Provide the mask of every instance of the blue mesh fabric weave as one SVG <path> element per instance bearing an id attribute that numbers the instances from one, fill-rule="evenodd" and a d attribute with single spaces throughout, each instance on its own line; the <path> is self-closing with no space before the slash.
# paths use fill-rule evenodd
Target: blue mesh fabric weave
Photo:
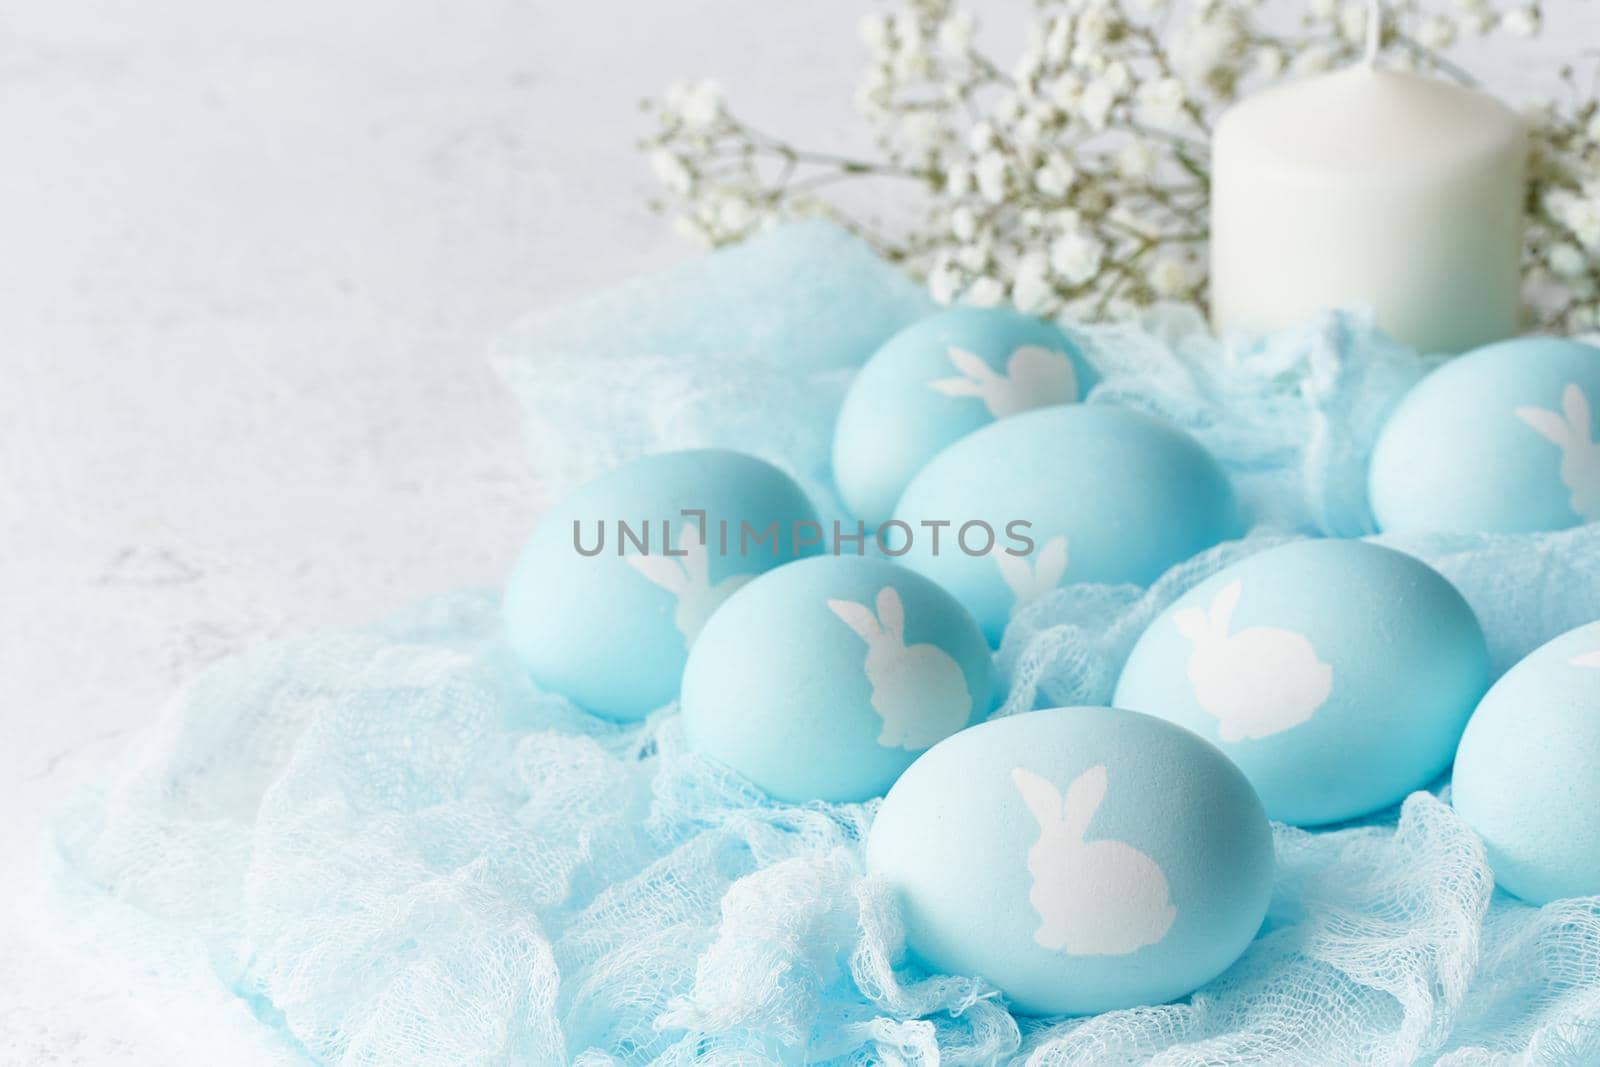
<path id="1" fill-rule="evenodd" d="M 105 781 L 59 814 L 44 849 L 51 885 L 75 930 L 125 959 L 160 992 L 244 1006 L 266 1046 L 285 1059 L 346 1064 L 474 1063 L 687 1064 L 781 1063 L 1282 1064 L 1576 1064 L 1600 1062 L 1600 899 L 1563 901 L 1536 910 L 1496 893 L 1478 841 L 1434 792 L 1357 825 L 1314 833 L 1277 827 L 1278 884 L 1262 935 L 1234 968 L 1184 1002 L 1081 1019 L 1018 1019 L 980 978 L 924 974 L 906 965 L 896 907 L 862 869 L 860 845 L 876 805 L 781 805 L 685 749 L 672 706 L 633 726 L 610 725 L 533 686 L 500 647 L 494 596 L 462 593 L 366 631 L 304 635 L 220 664 L 192 683 Z M 830 363 L 864 358 L 876 340 L 927 309 L 919 293 L 838 231 L 812 224 L 518 328 L 495 357 L 527 408 L 536 461 L 554 486 L 635 453 L 710 442 L 744 448 L 780 463 L 836 511 L 826 479 L 828 424 L 849 372 Z M 1357 319 L 1336 315 L 1247 350 L 1219 346 L 1190 315 L 1167 311 L 1140 325 L 1075 328 L 1104 379 L 1092 398 L 1159 412 L 1194 432 L 1228 464 L 1255 519 L 1251 535 L 1179 566 L 1151 588 L 1066 586 L 1014 619 L 998 658 L 1011 692 L 999 714 L 1109 698 L 1119 666 L 1143 626 L 1179 593 L 1230 561 L 1291 537 L 1369 533 L 1363 488 L 1366 454 L 1383 416 L 1424 367 Z M 1432 562 L 1460 585 L 1485 622 L 1498 669 L 1600 606 L 1600 524 L 1550 536 L 1386 539 Z M 825 341 L 796 335 L 830 314 Z"/>

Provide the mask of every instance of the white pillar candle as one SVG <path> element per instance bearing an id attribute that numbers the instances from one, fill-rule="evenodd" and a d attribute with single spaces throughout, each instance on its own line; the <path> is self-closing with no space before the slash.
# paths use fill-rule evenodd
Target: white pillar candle
<path id="1" fill-rule="evenodd" d="M 1292 324 L 1321 309 L 1357 307 L 1373 308 L 1382 330 L 1427 352 L 1456 353 L 1518 332 L 1526 134 L 1519 116 L 1492 96 L 1434 79 L 1367 64 L 1286 84 L 1246 99 L 1224 115 L 1214 133 L 1211 241 L 1213 321 L 1219 331 L 1257 334 Z"/>

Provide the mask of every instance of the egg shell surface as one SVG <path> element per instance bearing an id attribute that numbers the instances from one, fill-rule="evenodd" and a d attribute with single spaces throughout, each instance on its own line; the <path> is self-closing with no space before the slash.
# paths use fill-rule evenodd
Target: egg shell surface
<path id="1" fill-rule="evenodd" d="M 906 326 L 878 349 L 855 378 L 840 410 L 833 442 L 833 472 L 842 497 L 852 513 L 873 528 L 890 517 L 897 500 L 916 472 L 946 445 L 996 420 L 1041 406 L 1074 402 L 1086 394 L 1095 376 L 1077 348 L 1057 325 L 1010 309 L 958 307 Z"/>
<path id="2" fill-rule="evenodd" d="M 536 682 L 607 718 L 636 721 L 677 696 L 689 644 L 714 609 L 752 576 L 818 550 L 814 547 L 795 548 L 794 522 L 816 522 L 816 512 L 800 488 L 776 467 L 749 455 L 725 450 L 693 450 L 652 455 L 631 461 L 576 490 L 544 514 L 518 560 L 506 589 L 504 607 L 508 643 Z M 649 521 L 647 551 L 621 539 L 617 524 L 624 521 L 638 535 Z M 742 522 L 761 535 L 776 522 L 775 538 L 741 545 Z M 574 544 L 574 522 L 584 550 L 594 549 L 603 524 L 605 540 L 599 555 L 583 556 Z M 683 509 L 704 509 L 706 545 L 697 547 L 702 532 L 698 520 L 680 515 Z M 668 522 L 673 551 L 686 556 L 668 556 L 660 535 Z M 727 522 L 726 547 L 720 533 Z"/>
<path id="3" fill-rule="evenodd" d="M 1414 387 L 1390 417 L 1375 446 L 1369 474 L 1369 494 L 1374 517 L 1382 530 L 1436 530 L 1509 533 L 1561 529 L 1600 518 L 1600 349 L 1573 340 L 1531 336 L 1491 344 L 1443 364 Z"/>
<path id="4" fill-rule="evenodd" d="M 729 765 L 777 798 L 788 801 L 859 801 L 882 794 L 918 755 L 939 740 L 987 716 L 996 696 L 990 652 L 975 622 L 954 598 L 930 581 L 898 565 L 874 558 L 824 556 L 773 570 L 739 591 L 712 617 L 691 652 L 681 688 L 684 727 L 691 746 Z"/>
<path id="5" fill-rule="evenodd" d="M 1170 567 L 1242 531 L 1227 474 L 1196 440 L 1163 420 L 1126 409 L 1094 404 L 1043 408 L 1008 418 L 976 431 L 940 452 L 910 483 L 893 516 L 910 528 L 910 547 L 899 559 L 952 591 L 977 618 L 989 640 L 997 646 L 1012 612 L 1063 584 L 1080 582 L 1149 584 Z M 1008 555 L 1007 548 L 1026 552 L 1026 546 L 1005 537 L 1008 525 L 1026 521 L 1033 550 L 1024 556 Z M 987 537 L 982 526 L 973 525 L 966 552 L 960 546 L 962 526 L 982 522 L 995 532 L 997 550 L 981 554 Z M 899 528 L 886 528 L 884 540 L 892 552 L 902 548 L 906 539 Z M 937 546 L 926 523 L 943 522 Z"/>
<path id="6" fill-rule="evenodd" d="M 1261 804 L 1246 779 L 1218 750 L 1194 734 L 1154 717 L 1114 709 L 1082 707 L 1036 711 L 990 721 L 946 739 L 919 758 L 887 794 L 866 844 L 869 871 L 886 882 L 900 904 L 910 952 L 939 973 L 981 975 L 1000 988 L 1015 1009 L 1033 1015 L 1086 1014 L 1172 1000 L 1198 988 L 1232 965 L 1254 937 L 1266 913 L 1274 872 L 1272 833 Z"/>
<path id="7" fill-rule="evenodd" d="M 1453 806 L 1483 839 L 1498 885 L 1535 905 L 1562 898 L 1600 895 L 1600 621 L 1571 630 L 1535 650 L 1499 679 L 1485 696 L 1467 726 L 1456 760 L 1452 789 Z"/>
<path id="8" fill-rule="evenodd" d="M 1469 604 L 1443 576 L 1409 555 L 1361 541 L 1313 540 L 1284 545 L 1242 560 L 1195 586 L 1153 622 L 1136 644 L 1121 673 L 1113 703 L 1169 719 L 1218 745 L 1251 781 L 1272 818 L 1305 826 L 1344 820 L 1391 806 L 1447 769 L 1472 709 L 1489 682 L 1485 637 Z"/>

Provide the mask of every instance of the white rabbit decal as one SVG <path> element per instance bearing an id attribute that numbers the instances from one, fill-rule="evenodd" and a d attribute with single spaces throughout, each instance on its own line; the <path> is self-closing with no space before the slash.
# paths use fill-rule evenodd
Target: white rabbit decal
<path id="1" fill-rule="evenodd" d="M 953 346 L 946 349 L 950 363 L 964 376 L 938 379 L 929 383 L 930 388 L 947 396 L 982 398 L 990 414 L 998 419 L 1038 407 L 1071 402 L 1077 398 L 1078 386 L 1075 370 L 1069 357 L 1064 353 L 1040 346 L 1027 345 L 1016 348 L 1009 357 L 1005 374 L 996 373 L 984 359 L 972 352 Z"/>
<path id="2" fill-rule="evenodd" d="M 737 574 L 728 576 L 714 586 L 710 584 L 707 552 L 700 530 L 687 528 L 679 547 L 683 555 L 645 554 L 626 556 L 624 561 L 651 582 L 673 594 L 677 601 L 673 622 L 683 638 L 686 648 L 691 645 L 710 615 L 734 592 L 752 579 L 753 575 Z"/>
<path id="3" fill-rule="evenodd" d="M 1074 779 L 1067 788 L 1065 800 L 1049 780 L 1020 766 L 1011 772 L 1014 785 L 1039 826 L 1040 836 L 1027 855 L 1027 867 L 1034 880 L 1028 898 L 1042 921 L 1033 938 L 1045 948 L 1080 956 L 1127 955 L 1144 946 L 1156 944 L 1165 937 L 1177 916 L 1164 871 L 1152 858 L 1125 842 L 1113 840 L 1085 841 L 1086 833 L 1107 792 L 1108 774 L 1105 765 L 1095 765 Z"/>
<path id="4" fill-rule="evenodd" d="M 1515 408 L 1517 417 L 1560 448 L 1562 453 L 1560 477 L 1571 494 L 1570 507 L 1584 522 L 1600 520 L 1600 442 L 1591 440 L 1591 409 L 1586 395 L 1575 382 L 1565 388 L 1562 399 L 1563 412 L 1557 412 L 1529 406 Z"/>
<path id="5" fill-rule="evenodd" d="M 1015 556 L 998 549 L 992 553 L 1004 582 L 1013 594 L 1012 615 L 1057 588 L 1068 567 L 1069 547 L 1067 537 L 1058 535 L 1045 542 L 1032 561 L 1029 556 Z"/>
<path id="6" fill-rule="evenodd" d="M 1600 649 L 1596 651 L 1580 655 L 1576 657 L 1571 661 L 1571 665 L 1576 666 L 1600 669 Z"/>
<path id="7" fill-rule="evenodd" d="M 972 710 L 972 700 L 961 666 L 939 646 L 928 644 L 905 645 L 904 608 L 897 590 L 887 585 L 876 596 L 876 614 L 866 605 L 852 601 L 830 599 L 826 605 L 867 643 L 864 671 L 872 690 L 871 705 L 884 721 L 877 743 L 914 751 L 922 750 L 965 726 Z"/>
<path id="8" fill-rule="evenodd" d="M 1195 609 L 1180 610 L 1172 617 L 1177 628 L 1194 646 L 1186 670 L 1201 708 L 1219 720 L 1219 737 L 1225 742 L 1265 738 L 1309 720 L 1326 701 L 1332 690 L 1332 666 L 1321 661 L 1308 639 L 1295 631 L 1269 627 L 1251 627 L 1230 635 L 1230 621 L 1242 593 L 1242 584 L 1235 580 L 1217 594 L 1207 614 Z"/>

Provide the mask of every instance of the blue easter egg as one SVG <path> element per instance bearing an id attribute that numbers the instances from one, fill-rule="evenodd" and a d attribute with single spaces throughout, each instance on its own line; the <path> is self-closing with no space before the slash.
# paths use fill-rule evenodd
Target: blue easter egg
<path id="1" fill-rule="evenodd" d="M 1036 410 L 986 426 L 941 451 L 911 482 L 879 537 L 889 552 L 903 552 L 902 561 L 952 591 L 975 615 L 989 640 L 997 644 L 1012 613 L 1064 583 L 1088 582 L 1148 584 L 1170 567 L 1241 531 L 1227 474 L 1196 440 L 1164 421 L 1133 411 L 1101 405 L 1071 405 Z"/>
<path id="2" fill-rule="evenodd" d="M 882 794 L 924 749 L 989 714 L 994 698 L 993 668 L 987 645 L 971 616 L 943 589 L 907 569 L 879 559 L 827 556 L 780 568 L 750 583 L 729 599 L 707 625 L 692 650 L 684 673 L 681 699 L 685 733 L 692 747 L 719 759 L 782 801 L 858 801 Z"/>
<path id="3" fill-rule="evenodd" d="M 677 696 L 689 645 L 717 606 L 752 576 L 814 551 L 816 513 L 800 488 L 778 469 L 749 455 L 723 450 L 695 450 L 654 455 L 631 461 L 578 489 L 544 515 L 521 555 L 504 596 L 508 643 L 536 681 L 600 715 L 621 720 L 637 720 Z M 796 536 L 795 523 L 814 524 Z M 703 517 L 683 515 L 685 509 L 705 512 Z"/>
<path id="4" fill-rule="evenodd" d="M 1600 519 L 1600 417 L 1600 348 L 1565 339 L 1532 336 L 1488 345 L 1442 365 L 1412 389 L 1389 419 L 1374 449 L 1369 484 L 1372 511 L 1382 530 L 1436 530 L 1507 533 L 1561 529 Z"/>
<path id="5" fill-rule="evenodd" d="M 926 318 L 898 332 L 869 359 L 853 382 L 840 410 L 833 441 L 833 470 L 842 498 L 853 514 L 874 528 L 891 516 L 897 499 L 915 474 L 943 447 L 998 419 L 1043 406 L 1072 403 L 1086 394 L 1095 377 L 1075 345 L 1052 323 L 1008 309 L 960 307 Z"/>
<path id="6" fill-rule="evenodd" d="M 1484 635 L 1470 606 L 1447 580 L 1423 563 L 1397 551 L 1360 541 L 1314 540 L 1285 545 L 1245 559 L 1199 584 L 1169 607 L 1141 636 L 1123 669 L 1113 702 L 1168 719 L 1217 744 L 1251 781 L 1272 818 L 1305 826 L 1344 820 L 1393 805 L 1414 789 L 1425 787 L 1447 768 L 1472 708 L 1488 683 L 1488 659 Z"/>
<path id="7" fill-rule="evenodd" d="M 920 757 L 891 789 L 874 820 L 866 850 L 869 871 L 886 882 L 900 902 L 909 950 L 927 967 L 941 973 L 981 975 L 1000 989 L 1016 1010 L 1033 1015 L 1086 1014 L 1172 1000 L 1193 991 L 1228 968 L 1251 942 L 1265 915 L 1275 872 L 1272 833 L 1260 802 L 1245 777 L 1215 748 L 1188 731 L 1149 716 L 1107 708 L 1069 708 L 1032 712 L 987 722 L 945 740 Z"/>
<path id="8" fill-rule="evenodd" d="M 1471 717 L 1457 754 L 1452 788 L 1453 806 L 1483 839 L 1498 885 L 1532 903 L 1600 894 L 1600 705 L 1600 621 L 1571 630 L 1533 651 L 1494 684 Z"/>

